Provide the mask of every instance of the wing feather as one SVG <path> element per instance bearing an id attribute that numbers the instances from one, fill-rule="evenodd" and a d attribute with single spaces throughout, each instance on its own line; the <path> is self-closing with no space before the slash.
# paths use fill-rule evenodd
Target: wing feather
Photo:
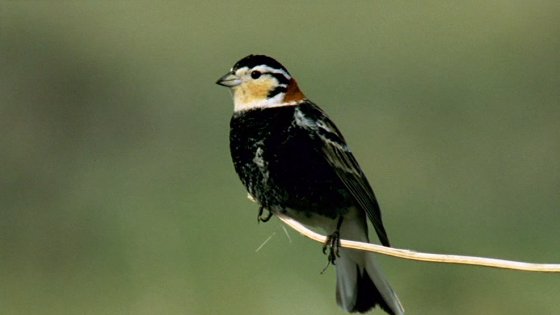
<path id="1" fill-rule="evenodd" d="M 386 232 L 383 226 L 379 204 L 376 199 L 372 188 L 354 156 L 348 147 L 342 135 L 338 129 L 334 124 L 319 107 L 311 103 L 306 103 L 307 107 L 301 107 L 296 110 L 296 123 L 301 127 L 306 129 L 311 135 L 320 140 L 320 146 L 326 160 L 335 170 L 336 174 L 355 200 L 358 206 L 365 211 L 369 219 L 372 223 L 382 244 L 386 246 L 390 246 Z"/>

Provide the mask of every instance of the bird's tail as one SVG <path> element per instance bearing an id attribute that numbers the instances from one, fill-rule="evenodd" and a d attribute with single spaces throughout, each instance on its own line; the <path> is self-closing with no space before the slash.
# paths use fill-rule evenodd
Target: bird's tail
<path id="1" fill-rule="evenodd" d="M 404 310 L 396 294 L 376 264 L 374 254 L 362 251 L 344 248 L 340 248 L 339 255 L 341 256 L 336 259 L 336 267 L 337 281 L 336 296 L 338 305 L 345 310 L 349 312 L 356 312 L 365 313 L 378 305 L 389 314 L 394 315 L 400 315 L 404 314 Z M 367 241 L 367 231 L 356 226 L 350 226 L 343 224 L 341 232 L 342 238 L 352 239 L 359 241 Z"/>

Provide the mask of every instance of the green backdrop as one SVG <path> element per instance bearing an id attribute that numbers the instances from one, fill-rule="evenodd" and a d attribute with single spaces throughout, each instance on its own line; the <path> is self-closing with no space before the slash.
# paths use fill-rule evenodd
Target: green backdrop
<path id="1" fill-rule="evenodd" d="M 0 1 L 0 313 L 9 314 L 342 314 L 334 299 L 334 269 L 319 275 L 326 262 L 320 246 L 290 230 L 291 243 L 277 220 L 257 225 L 257 206 L 249 202 L 231 164 L 228 147 L 229 118 L 233 107 L 228 91 L 213 83 L 239 59 L 250 53 L 266 53 L 280 60 L 293 74 L 308 97 L 323 107 L 339 125 L 374 187 L 382 207 L 386 228 L 394 246 L 428 252 L 476 255 L 528 261 L 560 263 L 560 6 L 558 1 L 473 1 L 464 3 L 441 1 L 242 1 L 120 2 L 100 1 Z M 380 257 L 384 269 L 409 314 L 560 314 L 560 276 L 423 263 Z M 255 251 L 271 235 L 270 243 Z"/>

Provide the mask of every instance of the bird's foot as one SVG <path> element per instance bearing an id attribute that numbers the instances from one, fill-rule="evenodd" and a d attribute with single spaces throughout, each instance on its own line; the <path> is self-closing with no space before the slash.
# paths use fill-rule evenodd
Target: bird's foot
<path id="1" fill-rule="evenodd" d="M 321 272 L 322 275 L 328 268 L 331 264 L 336 266 L 336 259 L 340 256 L 339 252 L 340 244 L 340 239 L 339 232 L 335 230 L 335 232 L 327 236 L 327 239 L 323 247 L 323 254 L 328 255 L 328 260 L 326 265 Z"/>
<path id="2" fill-rule="evenodd" d="M 328 250 L 328 260 L 327 264 L 322 271 L 321 274 L 324 273 L 330 264 L 335 265 L 336 260 L 340 255 L 339 250 L 341 246 L 340 237 L 340 230 L 344 217 L 340 216 L 337 223 L 336 230 L 332 234 L 328 235 L 326 240 L 323 246 L 323 254 L 327 255 Z"/>
<path id="3" fill-rule="evenodd" d="M 340 257 L 339 251 L 340 245 L 340 237 L 339 232 L 338 230 L 327 236 L 327 239 L 323 247 L 323 253 L 326 254 L 328 250 L 328 261 L 334 265 L 335 265 L 335 261 L 337 257 Z"/>
<path id="4" fill-rule="evenodd" d="M 265 209 L 262 205 L 261 207 L 260 205 L 257 217 L 257 221 L 260 223 L 261 222 L 268 222 L 271 218 L 273 214 L 270 210 L 266 209 L 268 213 L 265 215 L 263 214 Z"/>

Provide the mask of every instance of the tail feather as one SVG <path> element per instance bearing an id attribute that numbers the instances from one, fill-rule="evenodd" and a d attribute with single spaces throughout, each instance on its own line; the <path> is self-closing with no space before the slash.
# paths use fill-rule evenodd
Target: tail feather
<path id="1" fill-rule="evenodd" d="M 357 296 L 354 311 L 361 313 L 365 313 L 371 309 L 377 304 L 389 314 L 394 314 L 394 313 L 385 301 L 383 297 L 371 279 L 366 270 L 365 270 L 358 276 L 357 287 Z M 360 269 L 356 266 L 358 271 Z"/>
<path id="2" fill-rule="evenodd" d="M 374 256 L 370 253 L 366 253 L 355 250 L 345 249 L 340 249 L 340 257 L 336 260 L 337 283 L 336 298 L 340 307 L 349 312 L 354 312 L 365 313 L 378 305 L 389 314 L 394 315 L 400 315 L 404 314 L 404 310 L 396 294 L 375 263 Z"/>
<path id="3" fill-rule="evenodd" d="M 353 312 L 365 313 L 378 305 L 389 314 L 394 315 L 404 315 L 404 310 L 397 296 L 377 265 L 374 254 L 357 250 L 342 248 L 340 250 L 340 256 L 336 261 L 337 285 L 336 295 L 339 306 L 349 312 Z M 368 242 L 367 229 L 360 220 L 351 220 L 345 220 L 341 228 L 341 237 L 364 242 Z"/>

